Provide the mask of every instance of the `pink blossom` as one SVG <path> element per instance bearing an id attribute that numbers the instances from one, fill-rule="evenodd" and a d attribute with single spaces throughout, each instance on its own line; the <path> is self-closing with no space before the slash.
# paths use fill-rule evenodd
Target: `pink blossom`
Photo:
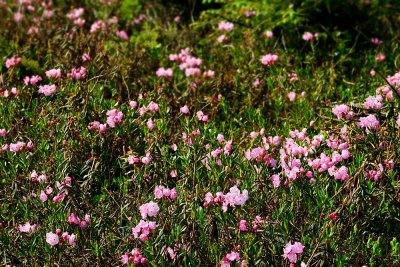
<path id="1" fill-rule="evenodd" d="M 40 195 L 40 199 L 43 203 L 44 202 L 48 200 L 48 198 L 46 194 L 42 189 Z"/>
<path id="2" fill-rule="evenodd" d="M 154 128 L 154 124 L 152 118 L 149 118 L 146 124 L 150 131 L 152 131 Z"/>
<path id="3" fill-rule="evenodd" d="M 217 39 L 218 43 L 222 43 L 229 40 L 229 36 L 228 38 L 227 36 L 223 34 L 219 36 L 218 37 Z"/>
<path id="4" fill-rule="evenodd" d="M 83 15 L 84 11 L 84 9 L 82 8 L 76 8 L 71 11 L 66 15 L 68 19 L 73 20 L 75 20 L 79 18 Z"/>
<path id="5" fill-rule="evenodd" d="M 114 128 L 116 125 L 117 124 L 121 122 L 124 115 L 122 112 L 117 109 L 111 109 L 113 110 L 108 110 L 106 114 L 108 116 L 107 119 L 107 124 L 112 128 Z"/>
<path id="6" fill-rule="evenodd" d="M 271 178 L 274 188 L 278 188 L 281 182 L 281 180 L 279 176 L 280 175 L 275 175 L 277 174 L 273 175 L 272 174 Z"/>
<path id="7" fill-rule="evenodd" d="M 185 76 L 188 77 L 193 76 L 200 75 L 201 72 L 199 68 L 186 68 L 185 71 Z"/>
<path id="8" fill-rule="evenodd" d="M 14 21 L 18 22 L 22 20 L 24 16 L 22 13 L 18 12 L 14 13 L 14 17 L 13 15 Z"/>
<path id="9" fill-rule="evenodd" d="M 91 59 L 91 58 L 87 53 L 83 53 L 85 54 L 82 54 L 81 58 L 83 61 L 84 62 L 90 61 Z"/>
<path id="10" fill-rule="evenodd" d="M 189 113 L 189 109 L 187 105 L 184 105 L 184 106 L 180 108 L 180 112 L 184 114 L 188 114 Z"/>
<path id="11" fill-rule="evenodd" d="M 144 204 L 139 207 L 140 212 L 143 219 L 145 219 L 149 216 L 150 217 L 155 217 L 157 214 L 159 210 L 158 204 L 152 201 L 149 202 Z"/>
<path id="12" fill-rule="evenodd" d="M 103 20 L 98 20 L 92 24 L 90 29 L 90 33 L 94 33 L 100 30 L 100 29 L 104 29 L 106 25 Z"/>
<path id="13" fill-rule="evenodd" d="M 176 256 L 176 254 L 172 248 L 171 247 L 167 247 L 167 251 L 169 256 L 172 260 L 175 260 Z"/>
<path id="14" fill-rule="evenodd" d="M 271 39 L 272 37 L 273 39 L 273 35 L 274 36 L 272 31 L 268 30 L 269 31 L 265 31 L 267 32 L 265 33 L 267 38 Z"/>
<path id="15" fill-rule="evenodd" d="M 370 129 L 372 129 L 377 130 L 380 125 L 380 123 L 376 117 L 376 116 L 372 114 L 366 117 L 361 117 L 357 123 L 356 121 L 356 125 L 358 126 L 366 129 L 367 134 L 370 133 Z"/>
<path id="16" fill-rule="evenodd" d="M 261 61 L 262 64 L 268 66 L 272 65 L 273 64 L 278 60 L 278 56 L 270 53 L 269 54 L 262 56 Z"/>
<path id="17" fill-rule="evenodd" d="M 292 245 L 290 241 L 289 243 L 287 243 L 284 249 L 284 258 L 289 260 L 292 263 L 296 263 L 297 261 L 298 254 L 302 254 L 304 250 L 304 246 L 299 242 L 296 242 L 293 244 Z"/>
<path id="18" fill-rule="evenodd" d="M 164 67 L 160 67 L 156 72 L 156 74 L 158 77 L 162 77 L 171 78 L 173 75 L 173 70 L 171 68 L 165 69 Z"/>
<path id="19" fill-rule="evenodd" d="M 371 38 L 371 42 L 376 45 L 379 45 L 383 43 L 383 41 L 376 37 L 372 37 L 374 38 Z"/>
<path id="20" fill-rule="evenodd" d="M 310 41 L 314 39 L 314 35 L 310 32 L 307 32 L 302 35 L 302 39 L 306 41 Z"/>
<path id="21" fill-rule="evenodd" d="M 61 70 L 60 68 L 56 69 L 51 69 L 45 72 L 46 76 L 49 78 L 61 78 L 62 75 Z"/>
<path id="22" fill-rule="evenodd" d="M 35 224 L 31 225 L 30 222 L 27 222 L 23 225 L 20 224 L 18 228 L 20 232 L 27 233 L 32 233 L 36 231 L 37 225 Z"/>
<path id="23" fill-rule="evenodd" d="M 288 95 L 289 101 L 293 102 L 295 100 L 296 94 L 295 92 L 289 92 Z"/>
<path id="24" fill-rule="evenodd" d="M 348 105 L 342 104 L 340 105 L 336 105 L 336 106 L 332 108 L 332 112 L 336 115 L 338 119 L 340 119 L 344 117 L 348 114 L 350 109 Z"/>
<path id="25" fill-rule="evenodd" d="M 218 24 L 218 28 L 219 30 L 228 32 L 233 30 L 234 26 L 234 24 L 230 22 L 227 22 L 223 21 Z"/>
<path id="26" fill-rule="evenodd" d="M 248 229 L 246 225 L 247 224 L 246 220 L 240 220 L 239 226 L 239 230 L 242 231 L 247 231 Z"/>
<path id="27" fill-rule="evenodd" d="M 396 122 L 397 127 L 399 127 L 400 129 L 400 112 L 399 112 Z"/>
<path id="28" fill-rule="evenodd" d="M 6 68 L 8 69 L 14 66 L 16 67 L 17 66 L 22 62 L 22 58 L 19 57 L 15 58 L 17 57 L 13 57 L 6 59 Z"/>
<path id="29" fill-rule="evenodd" d="M 142 163 L 146 165 L 150 163 L 150 157 L 146 156 L 142 158 L 141 161 Z"/>
<path id="30" fill-rule="evenodd" d="M 386 56 L 383 54 L 378 54 L 375 58 L 376 61 L 378 62 L 382 62 L 386 60 Z"/>
<path id="31" fill-rule="evenodd" d="M 47 85 L 39 86 L 39 88 L 38 93 L 40 94 L 44 94 L 46 96 L 54 95 L 56 92 L 57 86 L 53 84 L 51 85 Z"/>
<path id="32" fill-rule="evenodd" d="M 29 85 L 29 84 L 34 86 L 35 85 L 40 81 L 43 79 L 38 75 L 36 75 L 29 77 L 27 75 L 24 79 L 24 83 L 25 85 Z"/>
<path id="33" fill-rule="evenodd" d="M 125 41 L 129 40 L 128 34 L 124 31 L 122 29 L 121 31 L 117 31 L 116 34 L 120 39 Z"/>
<path id="34" fill-rule="evenodd" d="M 372 109 L 379 110 L 382 108 L 382 103 L 383 99 L 382 96 L 378 95 L 376 96 L 371 96 L 367 97 L 367 98 L 364 103 L 364 107 L 368 109 Z"/>
<path id="35" fill-rule="evenodd" d="M 213 78 L 215 76 L 215 72 L 213 70 L 210 70 L 203 72 L 203 77 L 208 78 Z"/>
<path id="36" fill-rule="evenodd" d="M 7 131 L 6 129 L 0 129 L 0 136 L 4 137 L 6 135 Z"/>
<path id="37" fill-rule="evenodd" d="M 81 79 L 85 77 L 87 73 L 87 71 L 85 67 L 82 66 L 77 68 L 72 68 L 70 72 L 70 73 L 67 74 L 67 77 L 70 78 L 77 79 L 77 80 Z"/>
<path id="38" fill-rule="evenodd" d="M 49 233 L 46 233 L 46 242 L 52 246 L 54 246 L 58 244 L 59 243 L 59 239 L 58 235 L 51 232 L 47 232 Z"/>

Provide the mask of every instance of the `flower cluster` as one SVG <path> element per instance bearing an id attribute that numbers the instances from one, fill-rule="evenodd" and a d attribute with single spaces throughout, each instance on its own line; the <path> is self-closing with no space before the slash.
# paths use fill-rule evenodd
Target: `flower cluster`
<path id="1" fill-rule="evenodd" d="M 287 243 L 284 249 L 284 258 L 289 260 L 289 262 L 294 263 L 296 263 L 298 258 L 298 255 L 302 254 L 304 251 L 304 246 L 299 242 L 295 242 L 293 245 L 290 241 L 289 243 Z"/>
<path id="2" fill-rule="evenodd" d="M 62 73 L 60 68 L 56 69 L 51 69 L 45 72 L 46 77 L 51 78 L 60 78 L 62 77 Z"/>
<path id="3" fill-rule="evenodd" d="M 145 219 L 148 217 L 156 217 L 159 210 L 159 207 L 157 203 L 152 201 L 149 202 L 144 204 L 139 207 L 140 212 L 143 219 Z"/>
<path id="4" fill-rule="evenodd" d="M 22 225 L 20 224 L 18 228 L 18 229 L 20 232 L 29 234 L 35 232 L 37 228 L 37 224 L 35 224 L 31 225 L 30 222 L 26 222 L 26 223 Z"/>
<path id="5" fill-rule="evenodd" d="M 46 242 L 52 246 L 53 247 L 60 243 L 60 236 L 61 238 L 61 242 L 64 243 L 68 242 L 69 245 L 73 247 L 75 246 L 76 236 L 73 234 L 70 235 L 68 232 L 64 232 L 60 229 L 58 229 L 57 228 L 56 233 L 50 232 L 46 233 Z"/>
<path id="6" fill-rule="evenodd" d="M 121 261 L 123 265 L 126 265 L 130 263 L 136 265 L 145 264 L 148 262 L 147 258 L 144 257 L 139 250 L 135 248 L 131 252 L 127 252 L 123 255 L 122 256 Z"/>
<path id="7" fill-rule="evenodd" d="M 22 62 L 22 58 L 20 57 L 12 57 L 7 59 L 6 60 L 6 68 L 8 69 L 12 67 L 16 67 Z"/>
<path id="8" fill-rule="evenodd" d="M 156 199 L 160 199 L 164 197 L 164 198 L 168 198 L 172 200 L 176 199 L 178 194 L 177 195 L 177 191 L 175 188 L 171 189 L 169 189 L 161 185 L 160 186 L 156 186 L 154 190 L 154 194 Z"/>
<path id="9" fill-rule="evenodd" d="M 91 219 L 89 214 L 86 214 L 84 220 L 82 220 L 77 216 L 73 213 L 71 213 L 68 219 L 68 222 L 72 225 L 78 225 L 80 228 L 85 229 L 86 229 L 88 225 L 89 224 Z"/>
<path id="10" fill-rule="evenodd" d="M 152 230 L 154 230 L 158 227 L 157 226 L 156 222 L 152 221 L 148 221 L 140 220 L 140 222 L 133 228 L 132 229 L 132 234 L 135 238 L 139 238 L 141 241 L 145 241 L 149 238 L 148 237 Z"/>
<path id="11" fill-rule="evenodd" d="M 122 112 L 117 109 L 111 109 L 113 110 L 108 110 L 106 114 L 108 116 L 107 119 L 107 124 L 112 128 L 114 128 L 116 125 L 117 124 L 121 122 L 124 115 Z"/>
<path id="12" fill-rule="evenodd" d="M 72 68 L 70 72 L 68 74 L 67 72 L 67 77 L 70 78 L 77 79 L 77 80 L 81 79 L 85 77 L 87 73 L 87 71 L 85 67 L 82 66 L 77 68 Z"/>
<path id="13" fill-rule="evenodd" d="M 209 206 L 213 204 L 222 204 L 222 208 L 225 213 L 228 209 L 228 206 L 234 207 L 237 206 L 243 206 L 246 202 L 248 199 L 248 192 L 247 190 L 243 190 L 242 194 L 237 187 L 238 186 L 233 186 L 227 194 L 223 194 L 222 192 L 217 192 L 214 197 L 210 192 L 206 193 L 205 198 L 203 205 L 205 207 Z"/>
<path id="14" fill-rule="evenodd" d="M 278 56 L 274 54 L 268 53 L 270 54 L 263 55 L 261 59 L 261 63 L 264 65 L 269 66 L 273 64 L 277 61 L 278 61 Z"/>
<path id="15" fill-rule="evenodd" d="M 53 84 L 51 85 L 47 85 L 39 86 L 39 88 L 38 93 L 40 94 L 44 94 L 46 96 L 54 95 L 56 93 L 57 87 L 57 86 Z"/>
<path id="16" fill-rule="evenodd" d="M 24 79 L 24 84 L 26 85 L 30 85 L 35 86 L 38 82 L 42 80 L 42 78 L 38 75 L 34 75 L 30 77 L 28 76 L 27 75 Z"/>

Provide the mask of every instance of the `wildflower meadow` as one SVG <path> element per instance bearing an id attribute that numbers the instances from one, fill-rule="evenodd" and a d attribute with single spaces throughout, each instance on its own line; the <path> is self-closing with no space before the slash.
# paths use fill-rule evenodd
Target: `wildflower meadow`
<path id="1" fill-rule="evenodd" d="M 259 0 L 147 0 L 0 0 L 0 266 L 291 266 L 400 266 L 400 2 L 392 0 Z"/>

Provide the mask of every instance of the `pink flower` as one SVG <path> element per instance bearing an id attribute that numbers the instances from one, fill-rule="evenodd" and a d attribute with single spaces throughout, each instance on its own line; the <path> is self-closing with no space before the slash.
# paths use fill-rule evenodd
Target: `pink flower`
<path id="1" fill-rule="evenodd" d="M 36 224 L 32 225 L 31 226 L 30 222 L 27 222 L 23 225 L 20 224 L 18 229 L 19 229 L 20 232 L 27 233 L 32 233 L 36 231 L 37 226 Z"/>
<path id="2" fill-rule="evenodd" d="M 203 72 L 203 77 L 208 78 L 213 78 L 215 76 L 215 72 L 213 70 L 210 70 Z"/>
<path id="3" fill-rule="evenodd" d="M 280 175 L 272 175 L 271 178 L 274 188 L 278 188 L 281 182 L 281 180 L 279 176 Z"/>
<path id="4" fill-rule="evenodd" d="M 227 22 L 223 21 L 218 24 L 218 28 L 219 30 L 228 32 L 233 30 L 234 26 L 234 24 L 230 22 Z"/>
<path id="5" fill-rule="evenodd" d="M 343 118 L 344 116 L 348 114 L 350 109 L 348 105 L 342 104 L 340 105 L 336 105 L 333 109 L 332 107 L 332 111 L 337 117 L 339 119 Z"/>
<path id="6" fill-rule="evenodd" d="M 142 163 L 146 165 L 150 163 L 150 157 L 146 156 L 142 158 L 141 161 Z"/>
<path id="7" fill-rule="evenodd" d="M 378 54 L 375 58 L 375 59 L 377 62 L 381 62 L 385 61 L 386 57 L 384 54 Z"/>
<path id="8" fill-rule="evenodd" d="M 22 62 L 22 58 L 19 57 L 15 58 L 17 57 L 13 57 L 6 59 L 6 68 L 8 69 L 14 66 L 16 67 L 17 66 Z"/>
<path id="9" fill-rule="evenodd" d="M 51 69 L 45 72 L 45 75 L 49 78 L 61 78 L 62 75 L 61 70 L 60 68 L 56 69 Z"/>
<path id="10" fill-rule="evenodd" d="M 247 224 L 246 220 L 240 220 L 239 226 L 239 230 L 242 231 L 247 231 L 248 229 L 246 224 Z"/>
<path id="11" fill-rule="evenodd" d="M 88 54 L 84 53 L 81 57 L 84 63 L 85 62 L 86 62 L 91 60 L 91 58 Z"/>
<path id="12" fill-rule="evenodd" d="M 77 19 L 81 17 L 83 15 L 84 11 L 84 9 L 82 8 L 76 8 L 71 11 L 66 15 L 68 19 L 72 20 L 72 21 Z"/>
<path id="13" fill-rule="evenodd" d="M 147 124 L 147 126 L 151 132 L 154 128 L 154 124 L 152 118 L 149 118 L 146 124 Z"/>
<path id="14" fill-rule="evenodd" d="M 360 127 L 365 128 L 367 134 L 371 132 L 369 131 L 371 128 L 375 130 L 377 130 L 380 125 L 380 123 L 377 119 L 375 115 L 372 114 L 366 117 L 361 117 L 357 123 L 356 121 L 356 125 Z"/>
<path id="15" fill-rule="evenodd" d="M 173 72 L 172 68 L 165 69 L 164 67 L 160 67 L 156 72 L 156 74 L 158 77 L 162 77 L 171 78 L 173 76 Z"/>
<path id="16" fill-rule="evenodd" d="M 241 258 L 240 257 L 239 253 L 232 251 L 232 252 L 227 254 L 226 256 L 226 260 L 227 259 L 230 261 L 237 261 Z"/>
<path id="17" fill-rule="evenodd" d="M 87 73 L 87 71 L 85 67 L 82 66 L 77 68 L 72 68 L 70 72 L 70 73 L 67 74 L 67 77 L 70 78 L 77 79 L 77 80 L 81 79 L 85 77 Z"/>
<path id="18" fill-rule="evenodd" d="M 383 43 L 383 41 L 376 37 L 372 37 L 374 38 L 371 38 L 371 42 L 376 45 L 379 45 Z"/>
<path id="19" fill-rule="evenodd" d="M 295 100 L 296 94 L 295 92 L 289 92 L 288 95 L 289 101 L 293 102 Z"/>
<path id="20" fill-rule="evenodd" d="M 159 210 L 158 204 L 152 201 L 149 202 L 144 204 L 139 207 L 140 212 L 143 219 L 145 219 L 148 217 L 155 217 L 157 214 Z"/>
<path id="21" fill-rule="evenodd" d="M 44 202 L 48 200 L 48 198 L 46 194 L 42 189 L 40 195 L 40 199 L 43 203 Z"/>
<path id="22" fill-rule="evenodd" d="M 0 136 L 4 137 L 6 135 L 7 131 L 6 129 L 0 129 Z"/>
<path id="23" fill-rule="evenodd" d="M 163 196 L 163 191 L 164 187 L 162 186 L 156 186 L 154 192 L 154 193 L 156 199 L 161 199 Z"/>
<path id="24" fill-rule="evenodd" d="M 367 97 L 367 98 L 364 103 L 364 107 L 368 109 L 372 109 L 379 110 L 382 108 L 382 103 L 383 99 L 382 96 L 378 95 L 376 97 L 372 96 Z"/>
<path id="25" fill-rule="evenodd" d="M 268 66 L 272 65 L 273 64 L 278 60 L 278 56 L 273 54 L 270 54 L 269 52 L 269 54 L 262 56 L 261 61 L 262 64 Z"/>
<path id="26" fill-rule="evenodd" d="M 18 22 L 22 20 L 24 16 L 22 13 L 18 12 L 14 13 L 14 17 L 13 15 L 14 21 Z"/>
<path id="27" fill-rule="evenodd" d="M 267 32 L 265 33 L 268 39 L 269 37 L 269 39 L 273 38 L 274 34 L 273 36 L 273 32 L 268 30 L 269 31 L 265 31 Z"/>
<path id="28" fill-rule="evenodd" d="M 107 119 L 107 124 L 112 128 L 114 128 L 116 125 L 117 124 L 121 122 L 124 115 L 122 112 L 117 109 L 111 109 L 113 110 L 108 110 L 106 114 L 108 116 Z"/>
<path id="29" fill-rule="evenodd" d="M 69 245 L 73 247 L 75 246 L 76 236 L 73 234 L 71 234 L 68 239 Z"/>
<path id="30" fill-rule="evenodd" d="M 46 96 L 54 95 L 56 92 L 57 86 L 53 84 L 51 85 L 47 85 L 39 86 L 39 88 L 38 93 L 40 94 L 44 94 Z"/>
<path id="31" fill-rule="evenodd" d="M 176 188 L 175 188 L 171 189 L 171 191 L 170 196 L 169 196 L 171 200 L 173 200 L 177 198 L 178 194 Z"/>
<path id="32" fill-rule="evenodd" d="M 399 112 L 396 122 L 397 127 L 399 127 L 400 129 L 400 112 Z"/>
<path id="33" fill-rule="evenodd" d="M 292 245 L 290 241 L 289 243 L 287 243 L 284 249 L 284 258 L 289 260 L 292 263 L 296 263 L 298 254 L 302 254 L 304 250 L 304 246 L 299 242 L 296 242 L 293 244 Z"/>
<path id="34" fill-rule="evenodd" d="M 106 25 L 105 25 L 104 21 L 100 20 L 99 20 L 95 22 L 91 25 L 90 32 L 93 33 L 94 33 L 101 29 L 104 29 Z"/>
<path id="35" fill-rule="evenodd" d="M 185 71 L 185 76 L 188 77 L 193 76 L 200 75 L 201 72 L 199 68 L 186 68 Z"/>
<path id="36" fill-rule="evenodd" d="M 219 36 L 218 37 L 217 39 L 218 43 L 222 43 L 229 40 L 229 36 L 228 38 L 227 36 L 223 34 Z"/>
<path id="37" fill-rule="evenodd" d="M 314 35 L 310 32 L 307 32 L 302 35 L 303 40 L 308 41 L 310 41 L 314 39 Z"/>
<path id="38" fill-rule="evenodd" d="M 189 109 L 187 105 L 184 105 L 184 106 L 180 108 L 180 112 L 184 114 L 188 114 L 189 113 Z"/>
<path id="39" fill-rule="evenodd" d="M 126 41 L 129 40 L 128 34 L 124 31 L 123 30 L 121 31 L 117 31 L 116 35 L 122 40 Z"/>
<path id="40" fill-rule="evenodd" d="M 170 260 L 175 260 L 176 256 L 176 254 L 172 248 L 171 247 L 167 247 L 167 251 L 169 255 L 169 257 L 172 259 Z"/>
<path id="41" fill-rule="evenodd" d="M 47 233 L 46 234 L 46 242 L 52 246 L 54 246 L 58 244 L 59 243 L 59 239 L 58 235 L 51 232 Z"/>

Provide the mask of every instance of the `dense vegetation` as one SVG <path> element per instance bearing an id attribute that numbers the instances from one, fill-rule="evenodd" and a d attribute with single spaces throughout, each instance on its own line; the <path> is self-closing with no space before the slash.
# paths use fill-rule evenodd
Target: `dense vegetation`
<path id="1" fill-rule="evenodd" d="M 193 1 L 87 0 L 82 1 L 0 0 L 0 264 L 7 266 L 114 266 L 122 265 L 183 266 L 400 266 L 400 129 L 400 22 L 398 1 L 365 0 L 361 1 L 211 0 Z"/>

